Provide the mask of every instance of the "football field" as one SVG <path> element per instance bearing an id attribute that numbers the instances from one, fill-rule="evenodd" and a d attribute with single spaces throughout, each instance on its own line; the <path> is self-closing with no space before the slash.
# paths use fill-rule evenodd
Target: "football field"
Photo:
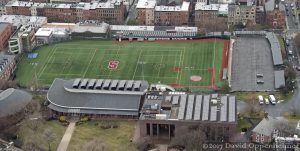
<path id="1" fill-rule="evenodd" d="M 16 75 L 17 81 L 23 86 L 28 86 L 37 81 L 39 85 L 45 86 L 49 86 L 55 78 L 91 78 L 137 80 L 146 80 L 151 83 L 156 83 L 169 84 L 176 87 L 205 88 L 210 88 L 213 86 L 220 86 L 221 83 L 222 57 L 224 46 L 224 40 L 217 40 L 211 39 L 206 41 L 180 42 L 123 42 L 121 43 L 109 41 L 90 40 L 68 42 L 55 44 L 43 47 L 35 51 L 39 56 L 35 59 L 28 59 L 26 55 L 23 56 L 17 66 Z"/>

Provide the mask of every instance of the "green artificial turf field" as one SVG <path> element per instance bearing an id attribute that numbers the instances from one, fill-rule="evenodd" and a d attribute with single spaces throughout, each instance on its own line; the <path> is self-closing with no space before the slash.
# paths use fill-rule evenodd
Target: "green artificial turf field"
<path id="1" fill-rule="evenodd" d="M 104 41 L 86 40 L 84 41 L 77 41 L 55 44 L 43 47 L 35 51 L 39 56 L 35 59 L 28 59 L 26 55 L 23 56 L 17 66 L 16 77 L 17 81 L 23 86 L 30 86 L 34 82 L 38 81 L 38 85 L 49 86 L 55 78 L 92 78 L 115 79 L 125 79 L 146 80 L 151 83 L 157 83 L 170 84 L 179 87 L 188 87 L 195 88 L 208 87 L 212 85 L 212 80 L 216 85 L 220 85 L 221 81 L 220 79 L 222 59 L 222 54 L 224 45 L 224 41 L 188 42 L 144 42 L 118 43 L 110 41 Z M 196 76 L 197 80 L 201 77 L 200 81 L 191 81 L 191 76 Z M 214 68 L 214 74 L 212 70 Z"/>

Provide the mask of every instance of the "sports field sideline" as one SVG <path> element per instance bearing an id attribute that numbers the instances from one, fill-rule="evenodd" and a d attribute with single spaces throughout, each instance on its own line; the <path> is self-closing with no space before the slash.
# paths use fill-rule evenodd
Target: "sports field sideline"
<path id="1" fill-rule="evenodd" d="M 152 83 L 157 83 L 170 84 L 177 87 L 206 88 L 211 88 L 221 85 L 221 78 L 222 62 L 222 58 L 224 46 L 224 40 L 219 40 L 209 39 L 209 40 L 182 42 L 121 42 L 86 40 L 61 43 L 43 47 L 36 51 L 38 58 L 29 60 L 25 54 L 18 64 L 16 73 L 17 81 L 24 86 L 28 86 L 37 81 L 39 85 L 45 86 L 49 86 L 52 82 L 54 78 L 92 78 L 115 79 L 125 79 L 146 80 Z"/>

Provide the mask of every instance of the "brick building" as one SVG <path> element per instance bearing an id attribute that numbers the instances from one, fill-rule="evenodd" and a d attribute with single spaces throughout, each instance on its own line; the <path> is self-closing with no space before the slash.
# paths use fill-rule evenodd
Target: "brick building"
<path id="1" fill-rule="evenodd" d="M 155 9 L 154 15 L 155 21 L 155 25 L 172 25 L 176 26 L 183 25 L 188 25 L 189 21 L 190 3 L 191 2 L 187 2 L 183 1 L 182 4 L 183 5 L 171 6 L 156 6 Z"/>
<path id="2" fill-rule="evenodd" d="M 9 79 L 11 75 L 14 71 L 16 67 L 15 56 L 11 55 L 0 55 L 0 79 L 3 80 L 7 80 Z"/>
<path id="3" fill-rule="evenodd" d="M 2 51 L 6 50 L 6 49 L 8 46 L 8 41 L 12 33 L 12 28 L 11 24 L 7 23 L 0 23 L 0 51 Z"/>
<path id="4" fill-rule="evenodd" d="M 220 96 L 217 94 L 210 95 L 192 94 L 187 94 L 184 92 L 171 92 L 168 94 L 160 95 L 153 93 L 146 95 L 144 103 L 141 110 L 141 115 L 139 120 L 140 136 L 143 137 L 149 136 L 149 137 L 157 139 L 170 139 L 176 135 L 175 131 L 181 127 L 188 126 L 197 126 L 201 127 L 206 134 L 209 141 L 229 141 L 236 129 L 237 120 L 236 101 L 234 96 Z"/>
<path id="5" fill-rule="evenodd" d="M 236 25 L 240 24 L 245 25 L 248 23 L 246 22 L 252 22 L 254 25 L 256 22 L 256 6 L 254 5 L 229 5 L 228 12 L 228 24 L 231 25 Z"/>
<path id="6" fill-rule="evenodd" d="M 265 3 L 266 20 L 266 24 L 273 28 L 284 28 L 285 26 L 285 9 L 284 5 L 277 0 L 270 0 Z"/>
<path id="7" fill-rule="evenodd" d="M 172 25 L 176 26 L 183 25 L 187 25 L 189 22 L 190 6 L 190 2 L 183 1 L 180 5 L 175 5 L 171 6 L 167 5 L 158 5 L 156 1 L 154 0 L 139 0 L 139 1 L 136 8 L 137 10 L 137 23 L 140 25 Z"/>
<path id="8" fill-rule="evenodd" d="M 212 4 L 206 5 L 206 3 L 198 2 L 200 3 L 196 3 L 195 10 L 195 25 L 199 27 L 205 26 L 205 24 L 212 23 L 214 23 L 215 22 L 217 18 L 222 17 L 227 17 L 228 15 L 228 4 Z"/>
<path id="9" fill-rule="evenodd" d="M 5 6 L 10 0 L 1 0 L 0 3 L 0 16 L 5 15 L 6 15 L 6 11 Z"/>
<path id="10" fill-rule="evenodd" d="M 32 16 L 43 16 L 47 17 L 49 22 L 79 22 L 87 20 L 94 20 L 103 21 L 107 23 L 114 24 L 123 24 L 125 18 L 126 10 L 125 6 L 121 0 L 109 0 L 105 2 L 79 3 L 75 4 L 55 3 L 43 3 L 23 2 L 19 1 L 11 2 L 6 5 L 7 14 L 21 15 Z"/>

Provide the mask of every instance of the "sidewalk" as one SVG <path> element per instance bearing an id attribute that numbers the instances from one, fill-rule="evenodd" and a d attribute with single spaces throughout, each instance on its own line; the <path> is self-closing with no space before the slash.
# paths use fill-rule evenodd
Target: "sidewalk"
<path id="1" fill-rule="evenodd" d="M 66 151 L 68 147 L 70 141 L 72 137 L 72 135 L 75 129 L 75 122 L 70 122 L 70 123 L 67 129 L 66 130 L 64 135 L 57 149 L 57 151 Z"/>

